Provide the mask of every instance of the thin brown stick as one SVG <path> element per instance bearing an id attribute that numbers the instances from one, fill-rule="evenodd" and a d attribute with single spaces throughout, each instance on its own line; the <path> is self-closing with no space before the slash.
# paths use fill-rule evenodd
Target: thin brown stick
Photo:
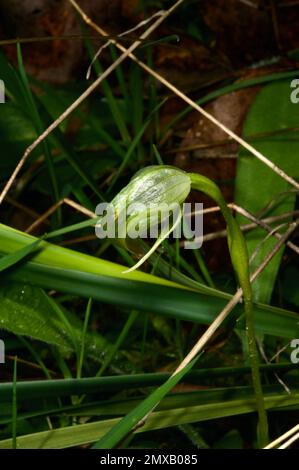
<path id="1" fill-rule="evenodd" d="M 269 254 L 265 257 L 263 261 L 256 270 L 251 277 L 251 282 L 253 282 L 259 275 L 268 264 L 275 255 L 280 249 L 285 242 L 298 227 L 299 225 L 299 218 L 295 220 L 297 221 L 292 222 L 289 227 L 287 231 L 280 238 L 280 239 Z"/>
<path id="2" fill-rule="evenodd" d="M 276 0 L 270 0 L 270 8 L 272 19 L 273 28 L 274 34 L 276 41 L 277 46 L 280 51 L 282 48 L 280 36 L 279 23 L 278 18 L 277 5 L 275 1 Z"/>
<path id="3" fill-rule="evenodd" d="M 284 228 L 287 224 L 286 222 L 275 227 L 255 246 L 255 249 L 251 255 L 249 259 L 249 263 L 251 266 L 253 262 L 257 256 L 268 239 L 275 235 L 280 229 Z"/>
<path id="4" fill-rule="evenodd" d="M 63 246 L 70 246 L 70 245 L 82 243 L 88 241 L 96 240 L 98 236 L 94 235 L 86 235 L 88 236 L 84 236 L 75 238 L 68 240 L 63 241 L 58 243 L 58 245 Z"/>
<path id="5" fill-rule="evenodd" d="M 27 148 L 5 186 L 0 196 L 0 204 L 1 204 L 12 185 L 15 179 L 26 161 L 35 148 L 39 146 L 49 135 L 55 129 L 89 96 L 134 50 L 138 48 L 142 41 L 148 37 L 172 12 L 182 4 L 184 0 L 177 0 L 177 2 L 171 7 L 150 26 L 128 49 L 124 48 L 124 53 L 106 69 L 101 76 L 96 79 L 80 96 L 80 97 L 73 102 L 47 129 Z M 68 0 L 74 5 L 74 0 Z"/>
<path id="6" fill-rule="evenodd" d="M 267 224 L 274 222 L 284 220 L 284 218 L 293 217 L 297 216 L 299 213 L 299 211 L 297 210 L 285 213 L 277 216 L 273 216 L 265 219 L 260 219 L 253 216 L 250 212 L 243 208 L 235 204 L 231 204 L 231 207 L 237 211 L 240 214 L 253 221 L 257 225 L 269 232 L 271 231 L 271 227 Z M 299 248 L 293 243 L 287 240 L 286 245 L 299 255 Z M 279 240 L 282 236 L 278 233 L 277 233 L 273 235 Z"/>
<path id="7" fill-rule="evenodd" d="M 79 212 L 84 214 L 91 218 L 95 218 L 95 214 L 84 207 L 75 202 L 68 198 L 64 198 L 53 205 L 43 214 L 33 223 L 27 228 L 25 232 L 27 233 L 31 233 L 41 224 L 47 220 L 49 216 L 53 214 L 60 206 L 64 204 L 68 205 L 73 208 Z"/>
<path id="8" fill-rule="evenodd" d="M 40 217 L 40 214 L 34 210 L 22 204 L 18 201 L 8 196 L 6 199 L 7 203 L 8 203 L 14 207 L 15 207 L 18 209 L 19 209 L 34 219 Z"/>
<path id="9" fill-rule="evenodd" d="M 256 215 L 259 219 L 263 217 L 273 208 L 281 202 L 284 198 L 285 197 L 291 194 L 298 194 L 298 190 L 294 189 L 288 189 L 290 190 L 283 191 L 275 195 Z"/>
<path id="10" fill-rule="evenodd" d="M 142 21 L 134 27 L 119 34 L 116 38 L 116 39 L 120 39 L 127 35 L 132 33 L 144 26 L 153 20 L 156 16 L 160 16 L 165 12 L 162 10 L 157 12 L 156 12 L 150 17 Z M 99 57 L 104 49 L 105 49 L 110 45 L 112 44 L 111 39 L 109 39 L 100 47 L 94 56 L 89 66 L 87 71 L 86 78 L 89 79 L 91 74 L 92 66 L 94 63 Z"/>
<path id="11" fill-rule="evenodd" d="M 282 347 L 270 358 L 270 362 L 272 362 L 276 360 L 281 354 L 283 352 L 289 347 L 289 341 L 287 344 Z"/>
<path id="12" fill-rule="evenodd" d="M 106 35 L 102 37 L 98 35 L 94 36 L 90 35 L 60 35 L 56 36 L 46 36 L 24 37 L 20 37 L 2 40 L 0 40 L 0 46 L 11 45 L 19 43 L 22 44 L 38 43 L 43 42 L 48 42 L 60 40 L 76 40 L 89 39 L 100 42 L 107 41 L 107 39 L 117 39 L 120 37 L 114 35 L 108 36 Z M 131 42 L 137 40 L 138 36 L 136 35 L 132 36 L 126 38 L 122 37 L 122 40 Z M 146 42 L 143 39 L 142 42 Z"/>
<path id="13" fill-rule="evenodd" d="M 264 219 L 260 219 L 255 217 L 251 213 L 239 206 L 233 203 L 227 205 L 245 217 L 252 221 L 252 224 L 246 224 L 240 225 L 240 229 L 244 232 L 251 230 L 259 226 L 272 235 L 276 238 L 280 239 L 282 235 L 279 233 L 272 233 L 273 231 L 272 227 L 267 224 L 281 221 L 290 217 L 298 216 L 299 210 L 289 212 L 276 216 L 269 217 Z M 216 232 L 212 232 L 203 236 L 201 239 L 204 242 L 211 241 L 219 238 L 223 238 L 227 236 L 227 230 L 223 229 Z M 286 245 L 296 253 L 299 254 L 299 247 L 292 242 L 287 240 Z M 220 211 L 220 207 L 216 206 L 202 211 L 200 212 L 204 213 Z M 192 213 L 193 216 L 199 212 Z"/>
<path id="14" fill-rule="evenodd" d="M 257 9 L 258 9 L 259 6 L 257 6 L 259 5 L 249 0 L 237 0 L 241 3 L 252 8 Z"/>
<path id="15" fill-rule="evenodd" d="M 222 311 L 216 318 L 208 328 L 188 354 L 177 368 L 172 375 L 175 375 L 179 372 L 191 362 L 205 346 L 232 310 L 238 303 L 242 297 L 242 290 L 240 287 L 235 294 Z M 299 218 L 293 223 L 292 223 L 287 231 L 273 248 L 266 256 L 263 261 L 250 277 L 250 281 L 254 282 L 260 274 L 265 268 L 271 260 L 276 254 L 284 243 L 298 226 L 299 224 Z"/>
<path id="16" fill-rule="evenodd" d="M 259 339 L 257 339 L 257 343 L 260 353 L 266 364 L 271 364 L 271 362 L 268 358 L 266 354 L 261 340 Z M 291 394 L 291 391 L 287 384 L 283 381 L 277 372 L 274 372 L 274 375 L 277 380 L 283 388 L 288 394 Z"/>
<path id="17" fill-rule="evenodd" d="M 220 140 L 212 142 L 200 143 L 195 144 L 187 146 L 170 149 L 164 151 L 165 154 L 174 154 L 182 152 L 187 152 L 196 150 L 214 148 L 228 145 L 232 143 L 231 137 L 226 139 Z M 298 125 L 297 127 L 292 127 L 270 131 L 251 134 L 243 136 L 249 141 L 264 137 L 269 137 L 277 135 L 285 134 L 291 132 L 297 132 L 299 129 Z M 221 158 L 221 154 L 217 157 Z M 163 145 L 161 144 L 158 146 L 160 147 Z"/>

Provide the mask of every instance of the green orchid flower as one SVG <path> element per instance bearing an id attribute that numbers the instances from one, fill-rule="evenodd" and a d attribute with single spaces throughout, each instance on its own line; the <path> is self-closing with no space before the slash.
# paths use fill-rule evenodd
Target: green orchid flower
<path id="1" fill-rule="evenodd" d="M 126 229 L 132 228 L 137 225 L 143 229 L 147 228 L 151 221 L 148 209 L 154 205 L 158 212 L 163 204 L 170 206 L 176 205 L 181 206 L 186 199 L 192 188 L 204 193 L 213 199 L 219 206 L 227 225 L 228 245 L 233 266 L 239 283 L 243 292 L 244 310 L 246 321 L 246 328 L 253 383 L 259 419 L 259 441 L 261 446 L 265 445 L 268 440 L 268 426 L 259 371 L 259 361 L 255 338 L 252 302 L 252 295 L 247 248 L 243 235 L 238 225 L 226 203 L 218 186 L 212 181 L 201 175 L 193 173 L 188 173 L 174 167 L 161 165 L 148 167 L 138 172 L 124 189 L 111 202 L 115 212 L 115 219 L 119 219 L 125 214 L 124 220 Z M 162 231 L 153 246 L 148 252 L 130 271 L 137 268 L 156 250 L 159 245 L 174 229 L 181 219 L 182 213 L 173 222 L 172 228 Z M 118 233 L 118 237 L 126 247 L 134 251 L 136 247 L 124 234 Z M 128 213 L 126 211 L 131 205 L 135 205 L 136 210 Z"/>
<path id="2" fill-rule="evenodd" d="M 161 229 L 156 241 L 149 251 L 140 260 L 137 264 L 125 272 L 127 272 L 137 269 L 158 247 L 175 229 L 181 221 L 182 217 L 181 207 L 191 190 L 191 180 L 189 175 L 184 171 L 171 166 L 150 166 L 138 172 L 129 183 L 111 202 L 114 212 L 114 220 L 119 222 L 116 235 L 119 242 L 129 250 L 138 253 L 141 245 L 137 235 L 147 233 L 148 226 L 151 226 L 151 231 L 157 232 L 158 224 Z M 163 225 L 165 221 L 169 222 L 168 218 L 170 213 L 174 214 L 171 226 L 169 224 Z M 136 233 L 136 237 L 131 235 Z"/>

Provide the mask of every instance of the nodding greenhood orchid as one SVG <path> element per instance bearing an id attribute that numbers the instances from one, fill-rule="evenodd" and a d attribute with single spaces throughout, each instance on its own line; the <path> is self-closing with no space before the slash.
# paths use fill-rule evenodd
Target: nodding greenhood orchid
<path id="1" fill-rule="evenodd" d="M 137 210 L 125 215 L 125 223 L 127 227 L 139 225 L 146 227 L 149 222 L 149 216 L 147 208 L 154 204 L 158 209 L 164 204 L 170 206 L 176 204 L 182 205 L 187 197 L 191 189 L 199 190 L 211 197 L 219 206 L 227 224 L 228 244 L 232 262 L 239 282 L 243 291 L 244 307 L 249 354 L 250 358 L 253 384 L 259 418 L 259 434 L 261 446 L 265 445 L 268 439 L 268 428 L 260 377 L 259 370 L 259 360 L 255 340 L 252 301 L 252 295 L 247 248 L 243 235 L 224 199 L 218 186 L 212 181 L 201 175 L 193 173 L 188 173 L 174 167 L 161 165 L 148 167 L 138 172 L 129 183 L 114 199 L 112 203 L 117 219 L 130 206 L 136 204 Z M 181 211 L 171 228 L 161 233 L 152 247 L 148 252 L 130 271 L 139 267 L 155 250 L 159 245 L 174 229 L 182 216 Z M 126 248 L 130 248 L 130 242 L 124 237 L 123 242 Z M 139 212 L 138 203 L 143 207 Z"/>
<path id="2" fill-rule="evenodd" d="M 168 208 L 181 206 L 186 199 L 191 189 L 191 180 L 189 175 L 184 171 L 171 166 L 151 166 L 137 172 L 129 183 L 111 202 L 117 219 L 121 217 L 125 214 L 126 233 L 130 233 L 134 227 L 138 226 L 140 233 L 144 229 L 146 230 L 155 215 L 159 216 L 159 223 L 163 225 L 163 212 L 162 208 L 167 206 Z M 156 241 L 149 251 L 144 255 L 140 261 L 126 272 L 131 271 L 139 267 L 157 248 L 163 241 L 175 228 L 181 220 L 182 214 L 180 210 L 175 216 L 171 227 L 166 229 L 161 228 L 161 232 Z M 126 248 L 136 252 L 140 246 L 136 240 L 124 237 L 118 232 L 118 239 Z"/>

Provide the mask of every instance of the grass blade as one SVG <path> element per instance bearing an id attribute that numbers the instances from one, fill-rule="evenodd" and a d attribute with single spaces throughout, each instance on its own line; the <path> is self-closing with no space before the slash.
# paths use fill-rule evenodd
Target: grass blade
<path id="1" fill-rule="evenodd" d="M 189 372 L 197 360 L 197 358 L 176 374 L 171 376 L 167 381 L 153 392 L 139 405 L 129 413 L 110 430 L 100 441 L 95 444 L 93 448 L 98 449 L 105 449 L 113 448 L 131 432 L 132 432 L 144 424 L 142 421 L 150 413 L 165 396 L 184 376 L 188 372 Z"/>

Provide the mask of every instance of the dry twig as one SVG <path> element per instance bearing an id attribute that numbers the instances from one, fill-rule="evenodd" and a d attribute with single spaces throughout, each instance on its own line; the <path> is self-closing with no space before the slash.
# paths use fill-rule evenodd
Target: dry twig
<path id="1" fill-rule="evenodd" d="M 299 183 L 280 168 L 269 159 L 247 142 L 228 128 L 217 119 L 200 106 L 162 76 L 141 61 L 130 51 L 127 57 L 129 57 L 141 67 L 189 105 L 196 110 L 221 129 L 233 139 L 245 148 L 273 171 L 296 188 L 299 189 Z M 107 35 L 106 31 L 91 20 L 81 8 L 75 0 L 68 0 L 76 9 L 86 23 L 102 35 Z M 120 50 L 124 53 L 129 50 L 114 40 L 110 41 Z"/>
<path id="2" fill-rule="evenodd" d="M 88 97 L 89 97 L 96 88 L 141 44 L 142 40 L 146 39 L 172 12 L 182 4 L 184 0 L 179 0 L 151 25 L 128 49 L 124 48 L 123 54 L 106 69 L 101 76 L 96 79 L 80 96 L 77 100 L 76 100 L 37 138 L 26 150 L 5 186 L 0 196 L 0 204 L 2 203 L 13 183 L 29 156 L 51 133 L 54 130 Z M 73 4 L 74 4 L 73 0 L 69 0 Z"/>

